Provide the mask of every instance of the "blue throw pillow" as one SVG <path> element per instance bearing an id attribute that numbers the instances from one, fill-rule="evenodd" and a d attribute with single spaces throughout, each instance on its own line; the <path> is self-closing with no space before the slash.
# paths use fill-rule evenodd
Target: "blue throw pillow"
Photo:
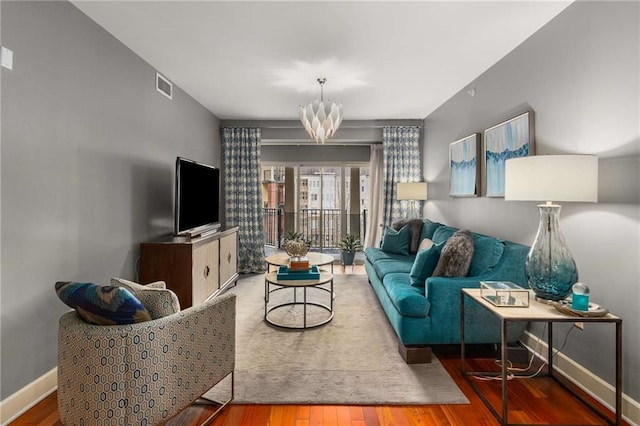
<path id="1" fill-rule="evenodd" d="M 68 282 L 57 282 L 55 286 L 56 292 L 61 300 L 70 307 L 76 310 L 82 319 L 89 323 L 97 325 L 118 325 L 138 323 L 151 320 L 150 314 L 138 299 L 134 297 L 132 293 L 122 287 L 100 286 L 90 283 Z"/>
<path id="2" fill-rule="evenodd" d="M 409 255 L 409 227 L 406 225 L 397 231 L 387 225 L 383 238 L 381 248 L 383 252 L 405 255 Z"/>
<path id="3" fill-rule="evenodd" d="M 424 288 L 425 282 L 426 279 L 431 276 L 436 267 L 440 256 L 440 252 L 443 245 L 442 243 L 440 244 L 434 244 L 428 249 L 418 251 L 410 273 L 410 284 L 415 287 Z"/>
<path id="4" fill-rule="evenodd" d="M 496 265 L 500 260 L 504 252 L 504 243 L 496 238 L 474 233 L 474 252 L 469 271 L 469 276 L 478 276 L 484 274 Z"/>

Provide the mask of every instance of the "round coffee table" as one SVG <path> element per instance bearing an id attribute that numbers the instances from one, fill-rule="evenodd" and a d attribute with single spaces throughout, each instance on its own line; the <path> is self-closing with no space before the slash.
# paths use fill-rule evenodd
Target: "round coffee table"
<path id="1" fill-rule="evenodd" d="M 276 271 L 265 273 L 265 297 L 264 320 L 268 323 L 275 326 L 287 329 L 307 329 L 321 326 L 331 321 L 333 317 L 333 304 L 334 294 L 333 277 L 332 273 L 321 270 L 319 279 L 315 280 L 278 280 Z M 301 306 L 303 311 L 301 325 L 292 325 L 275 321 L 269 318 L 269 314 L 275 310 L 286 308 L 292 306 Z M 307 306 L 315 306 L 325 311 L 329 314 L 324 318 L 313 323 L 309 324 L 307 320 Z M 269 308 L 269 303 L 271 295 L 276 292 L 284 291 L 293 289 L 293 297 L 284 301 L 280 301 Z M 307 291 L 327 292 L 329 296 L 329 305 L 314 301 L 307 300 Z M 298 289 L 302 289 L 302 300 L 298 300 Z M 321 286 L 325 284 L 329 284 L 329 288 Z"/>
<path id="2" fill-rule="evenodd" d="M 331 271 L 333 274 L 333 263 L 335 260 L 333 256 L 321 253 L 313 252 L 308 252 L 306 256 L 305 256 L 309 261 L 310 266 L 321 266 L 331 264 Z M 265 260 L 267 264 L 267 271 L 270 271 L 270 265 L 279 266 L 288 266 L 290 257 L 286 252 L 280 252 L 275 254 L 265 257 Z"/>

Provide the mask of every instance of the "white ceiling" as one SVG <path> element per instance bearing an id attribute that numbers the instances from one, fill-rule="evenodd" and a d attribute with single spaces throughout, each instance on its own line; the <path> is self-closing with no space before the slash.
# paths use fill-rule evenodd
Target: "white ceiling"
<path id="1" fill-rule="evenodd" d="M 325 99 L 344 102 L 345 119 L 422 119 L 516 47 L 571 3 L 567 1 L 335 1 L 330 2 L 304 1 L 76 1 L 72 3 L 221 119 L 253 119 L 258 120 L 297 119 L 299 106 L 319 97 L 318 77 L 326 77 Z"/>

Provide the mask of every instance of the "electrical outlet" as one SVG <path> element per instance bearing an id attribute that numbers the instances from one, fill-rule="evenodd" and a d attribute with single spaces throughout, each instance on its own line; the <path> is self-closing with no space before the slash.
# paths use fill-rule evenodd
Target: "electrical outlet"
<path id="1" fill-rule="evenodd" d="M 579 329 L 582 330 L 584 330 L 584 322 L 574 322 L 574 326 Z"/>
<path id="2" fill-rule="evenodd" d="M 12 70 L 13 66 L 13 52 L 3 46 L 1 47 L 0 48 L 0 62 L 1 66 L 7 69 Z"/>

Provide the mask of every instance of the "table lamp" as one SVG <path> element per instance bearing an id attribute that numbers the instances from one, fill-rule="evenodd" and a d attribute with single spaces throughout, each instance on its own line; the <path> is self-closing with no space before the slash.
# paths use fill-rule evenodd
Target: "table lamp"
<path id="1" fill-rule="evenodd" d="M 397 183 L 397 187 L 396 196 L 397 200 L 404 201 L 408 200 L 413 201 L 420 201 L 427 200 L 427 182 L 403 182 L 401 183 Z M 410 214 L 413 215 L 415 212 L 415 207 L 412 202 L 410 210 Z"/>
<path id="2" fill-rule="evenodd" d="M 571 291 L 572 285 L 578 281 L 578 271 L 574 260 L 567 246 L 559 225 L 559 217 L 561 206 L 550 201 L 585 202 L 597 202 L 598 180 L 598 160 L 596 156 L 588 155 L 544 155 L 508 159 L 505 164 L 505 200 L 538 201 L 547 201 L 539 206 L 540 220 L 538 231 L 525 263 L 525 275 L 529 285 L 536 295 L 538 301 L 558 301 L 566 298 Z"/>

